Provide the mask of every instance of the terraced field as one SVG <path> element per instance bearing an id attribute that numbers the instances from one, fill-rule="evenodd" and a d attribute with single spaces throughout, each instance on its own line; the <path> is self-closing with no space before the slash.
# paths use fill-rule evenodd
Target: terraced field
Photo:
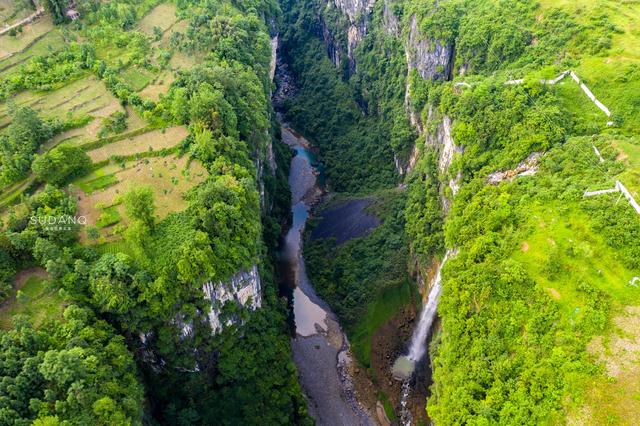
<path id="1" fill-rule="evenodd" d="M 103 82 L 90 74 L 85 77 L 52 92 L 35 92 L 27 91 L 19 94 L 11 100 L 18 106 L 27 106 L 42 114 L 46 118 L 57 118 L 64 119 L 70 116 L 80 116 L 87 115 L 98 118 L 106 117 L 116 111 L 122 111 L 120 103 L 107 89 Z M 2 104 L 0 108 L 0 126 L 7 126 L 10 122 L 8 104 Z"/>
<path id="2" fill-rule="evenodd" d="M 122 167 L 114 164 L 103 167 L 74 182 L 79 206 L 78 214 L 88 217 L 88 226 L 94 226 L 98 228 L 102 237 L 111 239 L 118 238 L 118 233 L 122 231 L 122 227 L 116 228 L 115 225 L 126 225 L 128 221 L 119 197 L 135 186 L 146 185 L 154 189 L 157 217 L 160 221 L 171 213 L 183 210 L 187 205 L 185 196 L 189 190 L 205 180 L 208 175 L 206 170 L 198 161 L 189 161 L 187 156 L 179 157 L 175 155 L 165 157 L 155 157 L 142 160 L 128 162 Z M 84 228 L 82 238 L 87 241 L 86 229 Z"/>
<path id="3" fill-rule="evenodd" d="M 160 130 L 154 130 L 143 134 L 128 138 L 112 143 L 91 151 L 89 151 L 89 155 L 94 163 L 98 163 L 107 160 L 113 156 L 126 156 L 148 152 L 157 151 L 175 146 L 183 140 L 188 134 L 187 128 L 179 126 L 169 128 Z"/>

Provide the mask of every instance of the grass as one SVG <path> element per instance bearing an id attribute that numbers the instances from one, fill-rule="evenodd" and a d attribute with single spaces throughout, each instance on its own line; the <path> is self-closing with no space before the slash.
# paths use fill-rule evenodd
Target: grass
<path id="1" fill-rule="evenodd" d="M 172 82 L 174 81 L 174 74 L 170 71 L 165 71 L 159 75 L 153 83 L 146 86 L 139 94 L 143 97 L 148 98 L 154 101 L 158 101 L 161 94 L 166 94 L 168 91 Z"/>
<path id="2" fill-rule="evenodd" d="M 127 84 L 133 90 L 137 92 L 143 89 L 153 80 L 154 76 L 148 71 L 138 67 L 130 67 L 119 74 Z"/>
<path id="3" fill-rule="evenodd" d="M 168 30 L 177 20 L 176 13 L 176 6 L 171 3 L 164 3 L 155 7 L 147 14 L 144 17 L 140 22 L 139 26 L 140 30 L 148 34 L 153 35 L 153 27 L 159 27 L 164 32 Z"/>
<path id="4" fill-rule="evenodd" d="M 0 0 L 0 27 L 6 25 L 10 25 L 15 22 L 28 16 L 35 11 L 35 9 L 30 1 L 20 0 Z"/>
<path id="5" fill-rule="evenodd" d="M 188 134 L 188 130 L 181 126 L 178 126 L 160 130 L 155 130 L 111 143 L 91 151 L 88 153 L 94 163 L 98 163 L 107 160 L 113 156 L 126 156 L 141 153 L 148 151 L 157 151 L 178 145 Z"/>
<path id="6" fill-rule="evenodd" d="M 626 306 L 640 306 L 640 289 L 627 285 L 631 278 L 640 275 L 640 271 L 627 269 L 615 251 L 605 241 L 606 236 L 594 232 L 590 227 L 590 219 L 576 203 L 556 202 L 532 207 L 526 227 L 530 231 L 514 250 L 512 257 L 526 268 L 538 287 L 559 304 L 563 316 L 573 321 L 579 321 L 588 307 L 585 295 L 578 288 L 579 283 L 586 283 L 608 294 L 612 300 L 611 317 L 616 318 Z M 594 374 L 573 385 L 582 390 L 569 411 L 569 424 L 638 424 L 630 419 L 637 418 L 637 400 L 640 396 L 640 369 L 637 363 L 639 359 L 636 351 L 636 366 L 624 370 L 622 374 L 612 377 L 606 374 Z M 589 345 L 590 356 L 603 365 L 618 364 L 628 355 L 623 351 L 611 351 L 608 343 L 619 339 L 618 334 L 627 335 L 632 328 L 619 328 L 610 320 L 602 336 L 596 336 Z M 550 275 L 548 267 L 552 258 L 560 264 L 560 272 Z M 630 339 L 636 342 L 640 333 L 637 329 Z M 610 195 L 612 204 L 618 195 Z M 629 320 L 638 323 L 639 317 Z"/>
<path id="7" fill-rule="evenodd" d="M 568 75 L 562 81 L 551 87 L 552 92 L 556 95 L 560 102 L 562 109 L 568 111 L 574 124 L 573 131 L 573 135 L 592 134 L 597 133 L 604 128 L 609 119 L 586 95 L 579 86 Z"/>
<path id="8" fill-rule="evenodd" d="M 124 253 L 130 256 L 134 256 L 134 252 L 126 241 L 119 239 L 99 244 L 95 246 L 95 248 L 99 254 L 113 254 Z"/>
<path id="9" fill-rule="evenodd" d="M 64 302 L 62 298 L 55 289 L 51 288 L 48 281 L 38 276 L 30 276 L 26 281 L 20 290 L 23 295 L 6 302 L 0 309 L 0 329 L 7 330 L 11 328 L 11 321 L 14 316 L 19 314 L 23 314 L 28 316 L 36 327 L 42 324 L 47 320 L 61 318 L 62 312 L 64 308 Z"/>
<path id="10" fill-rule="evenodd" d="M 391 422 L 395 424 L 398 420 L 397 416 L 396 415 L 392 404 L 388 398 L 382 391 L 378 392 L 378 398 L 382 403 L 385 413 L 387 417 Z"/>
<path id="11" fill-rule="evenodd" d="M 600 15 L 606 15 L 607 19 L 621 31 L 613 33 L 611 41 L 613 46 L 603 55 L 585 55 L 580 52 L 576 52 L 580 58 L 580 63 L 574 70 L 586 83 L 595 95 L 600 100 L 615 114 L 621 116 L 624 120 L 622 127 L 633 132 L 640 132 L 640 111 L 637 105 L 636 94 L 640 92 L 640 76 L 637 71 L 640 61 L 640 8 L 637 1 L 597 0 L 540 0 L 542 11 L 554 8 L 560 8 L 571 14 L 576 21 L 584 25 L 591 25 L 591 18 Z"/>
<path id="12" fill-rule="evenodd" d="M 119 212 L 117 206 L 111 206 L 101 210 L 102 211 L 95 225 L 98 229 L 102 229 L 115 224 L 121 221 L 121 217 Z"/>
<path id="13" fill-rule="evenodd" d="M 625 163 L 625 171 L 618 176 L 618 178 L 636 198 L 636 200 L 640 200 L 639 193 L 640 195 L 640 144 L 637 138 L 625 138 L 621 137 L 612 141 L 612 146 L 619 152 L 618 156 L 618 160 Z"/>
<path id="14" fill-rule="evenodd" d="M 108 174 L 95 179 L 83 182 L 79 182 L 78 185 L 83 191 L 89 194 L 94 192 L 100 189 L 103 189 L 118 183 L 117 177 L 113 174 Z"/>
<path id="15" fill-rule="evenodd" d="M 616 251 L 608 246 L 603 236 L 596 233 L 589 227 L 590 219 L 574 204 L 551 202 L 543 206 L 536 206 L 531 209 L 527 228 L 533 230 L 514 251 L 512 258 L 523 264 L 539 287 L 559 303 L 565 313 L 571 316 L 585 307 L 581 292 L 577 290 L 576 285 L 581 282 L 588 283 L 610 295 L 613 300 L 621 304 L 631 304 L 640 302 L 640 292 L 627 284 L 633 276 L 640 275 L 640 271 L 634 271 L 627 269 L 618 258 Z M 550 274 L 547 268 L 551 258 L 561 263 L 561 272 L 557 274 Z"/>
<path id="16" fill-rule="evenodd" d="M 0 209 L 10 205 L 14 203 L 24 192 L 29 186 L 33 184 L 35 179 L 32 175 L 31 177 L 25 179 L 10 186 L 5 188 L 0 191 Z"/>
<path id="17" fill-rule="evenodd" d="M 66 119 L 69 115 L 80 116 L 88 115 L 96 117 L 106 116 L 100 113 L 105 109 L 121 108 L 118 101 L 107 89 L 103 82 L 93 76 L 87 75 L 86 77 L 75 81 L 57 90 L 45 93 L 28 91 L 23 92 L 12 98 L 17 106 L 28 106 L 39 112 L 45 118 L 54 118 Z M 0 125 L 7 125 L 10 121 L 9 112 L 6 104 L 1 104 L 0 109 Z"/>
<path id="18" fill-rule="evenodd" d="M 398 286 L 383 290 L 367 308 L 365 315 L 354 326 L 350 338 L 354 355 L 362 365 L 369 366 L 371 361 L 370 359 L 372 338 L 376 331 L 398 313 L 401 308 L 412 302 L 411 301 L 412 288 L 407 281 Z"/>
<path id="19" fill-rule="evenodd" d="M 111 164 L 99 169 L 88 175 L 75 181 L 74 185 L 80 189 L 77 193 L 78 200 L 78 214 L 87 217 L 88 225 L 102 228 L 101 235 L 106 238 L 111 236 L 109 226 L 119 222 L 126 226 L 127 220 L 123 205 L 118 205 L 118 198 L 134 186 L 150 186 L 154 191 L 154 199 L 156 207 L 157 220 L 162 220 L 171 213 L 180 211 L 187 207 L 186 193 L 192 188 L 205 180 L 209 173 L 198 161 L 189 161 L 185 155 L 181 158 L 172 155 L 164 157 L 155 157 L 142 160 L 128 162 L 122 167 L 116 164 Z M 104 219 L 100 220 L 105 211 L 99 206 L 112 206 L 108 208 L 117 210 L 119 220 L 115 222 L 115 212 L 110 211 Z M 81 235 L 83 241 L 87 241 L 84 229 Z M 101 188 L 94 188 L 102 184 L 106 184 Z"/>
<path id="20" fill-rule="evenodd" d="M 42 55 L 46 54 L 51 51 L 56 51 L 62 48 L 65 43 L 60 31 L 55 30 L 51 19 L 48 15 L 43 17 L 31 24 L 23 27 L 23 32 L 14 37 L 7 34 L 0 36 L 0 69 L 3 73 L 21 63 L 33 56 Z"/>

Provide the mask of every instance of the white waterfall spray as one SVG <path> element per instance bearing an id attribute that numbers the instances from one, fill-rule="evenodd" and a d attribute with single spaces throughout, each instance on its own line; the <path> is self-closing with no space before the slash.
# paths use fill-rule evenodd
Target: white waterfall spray
<path id="1" fill-rule="evenodd" d="M 422 310 L 417 327 L 413 333 L 408 356 L 409 360 L 415 363 L 419 361 L 424 355 L 426 351 L 426 341 L 427 337 L 437 313 L 437 309 L 439 298 L 442 288 L 441 279 L 442 269 L 448 259 L 449 253 L 448 251 L 437 270 L 430 293 L 429 293 L 427 302 Z"/>
<path id="2" fill-rule="evenodd" d="M 440 264 L 433 279 L 431 289 L 427 301 L 422 310 L 418 324 L 413 333 L 411 341 L 408 355 L 399 357 L 394 364 L 393 369 L 393 375 L 398 379 L 403 381 L 401 397 L 400 418 L 400 423 L 404 426 L 411 426 L 413 420 L 408 406 L 408 402 L 411 391 L 411 379 L 416 365 L 422 358 L 425 354 L 427 349 L 426 340 L 436 316 L 439 298 L 442 288 L 442 269 L 450 255 L 455 254 L 453 251 L 449 250 Z"/>
<path id="3" fill-rule="evenodd" d="M 426 303 L 423 308 L 416 328 L 413 333 L 409 348 L 408 354 L 397 359 L 393 367 L 393 375 L 400 380 L 404 380 L 411 377 L 415 368 L 416 363 L 420 361 L 426 352 L 426 340 L 436 316 L 439 298 L 442 288 L 442 269 L 452 252 L 448 251 L 438 268 L 436 274 L 433 279 L 431 289 Z"/>

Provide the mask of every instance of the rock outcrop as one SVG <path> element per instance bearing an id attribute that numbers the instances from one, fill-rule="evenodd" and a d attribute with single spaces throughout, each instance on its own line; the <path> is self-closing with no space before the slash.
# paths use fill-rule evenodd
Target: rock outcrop
<path id="1" fill-rule="evenodd" d="M 434 133 L 427 135 L 427 139 L 426 143 L 435 147 L 438 151 L 438 165 L 441 173 L 446 173 L 453 159 L 455 153 L 462 153 L 462 148 L 457 146 L 454 141 L 451 132 L 451 120 L 448 116 L 444 116 L 438 124 Z"/>
<path id="2" fill-rule="evenodd" d="M 226 303 L 234 303 L 240 308 L 254 310 L 260 307 L 262 303 L 261 288 L 261 282 L 257 265 L 255 265 L 247 271 L 240 271 L 224 282 L 220 282 L 214 283 L 210 281 L 203 285 L 203 291 L 206 299 L 211 302 L 211 309 L 208 315 L 211 327 L 214 332 L 218 332 L 222 329 L 223 325 L 230 325 L 238 319 L 231 318 L 227 318 L 224 323 L 221 317 L 222 309 Z"/>
<path id="3" fill-rule="evenodd" d="M 454 47 L 450 45 L 444 45 L 439 41 L 423 35 L 418 28 L 416 16 L 411 16 L 408 39 L 406 46 L 406 54 L 409 70 L 415 69 L 422 78 L 426 80 L 450 79 L 453 66 Z"/>
<path id="4" fill-rule="evenodd" d="M 537 172 L 540 158 L 543 154 L 539 152 L 535 152 L 531 154 L 515 168 L 510 170 L 494 172 L 487 177 L 487 183 L 494 185 L 504 181 L 510 181 L 519 176 L 528 176 L 533 175 Z"/>
<path id="5" fill-rule="evenodd" d="M 392 10 L 389 5 L 389 0 L 384 0 L 383 11 L 383 27 L 386 33 L 398 37 L 400 34 L 400 25 L 399 20 Z"/>
<path id="6" fill-rule="evenodd" d="M 349 75 L 356 74 L 355 50 L 357 46 L 367 34 L 367 27 L 369 22 L 369 18 L 376 0 L 328 0 L 328 5 L 332 4 L 348 19 L 349 23 L 347 28 L 345 28 L 347 38 L 346 55 L 349 62 Z M 332 62 L 338 67 L 341 65 L 343 50 L 338 41 L 336 35 L 332 33 L 323 16 L 320 16 L 320 23 L 322 30 L 322 36 L 327 49 L 327 53 Z"/>
<path id="7" fill-rule="evenodd" d="M 326 49 L 327 54 L 332 63 L 337 67 L 339 67 L 341 63 L 341 49 L 339 44 L 335 37 L 326 23 L 322 16 L 319 16 L 320 23 L 322 30 L 322 36 Z"/>

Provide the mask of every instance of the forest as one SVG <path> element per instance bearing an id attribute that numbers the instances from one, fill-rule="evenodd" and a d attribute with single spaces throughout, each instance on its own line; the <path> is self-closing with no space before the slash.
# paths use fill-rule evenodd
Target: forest
<path id="1" fill-rule="evenodd" d="M 281 140 L 281 122 L 304 135 L 323 167 L 323 193 L 304 234 L 304 256 L 314 290 L 331 307 L 348 338 L 355 367 L 371 386 L 370 397 L 394 424 L 406 418 L 391 370 L 393 360 L 404 352 L 444 253 L 452 253 L 444 267 L 436 321 L 423 367 L 430 372 L 411 385 L 425 390 L 412 410 L 418 424 L 639 424 L 640 370 L 636 351 L 640 313 L 640 221 L 632 200 L 640 200 L 640 49 L 638 4 L 608 0 L 380 0 L 362 3 L 328 0 L 56 0 L 0 2 L 1 26 L 27 20 L 0 35 L 0 425 L 120 424 L 313 424 L 308 396 L 299 382 L 291 341 L 295 333 L 291 299 L 279 285 L 278 251 L 292 218 L 288 173 L 293 153 Z M 343 241 L 313 236 L 325 210 L 352 200 L 364 200 L 379 224 L 363 235 Z M 276 65 L 290 70 L 292 91 L 275 113 L 271 97 L 279 90 Z M 256 291 L 241 299 L 237 284 Z"/>
<path id="2" fill-rule="evenodd" d="M 614 345 L 632 344 L 635 328 L 620 328 L 621 321 L 634 321 L 639 296 L 632 282 L 638 271 L 636 260 L 640 225 L 635 211 L 617 194 L 585 198 L 584 192 L 614 187 L 617 179 L 635 188 L 638 106 L 629 92 L 638 88 L 637 60 L 630 60 L 638 51 L 628 43 L 637 38 L 632 29 L 639 19 L 637 7 L 605 1 L 541 2 L 393 0 L 360 6 L 310 0 L 283 3 L 288 23 L 284 38 L 287 56 L 298 78 L 300 95 L 290 101 L 287 118 L 320 147 L 321 159 L 327 166 L 330 189 L 344 196 L 375 196 L 398 185 L 406 190 L 392 217 L 403 216 L 401 223 L 385 218 L 385 227 L 394 226 L 393 238 L 382 230 L 343 245 L 308 238 L 305 250 L 312 280 L 343 321 L 362 365 L 368 367 L 370 348 L 358 345 L 373 313 L 390 295 L 376 284 L 381 277 L 392 288 L 392 280 L 408 273 L 413 281 L 452 248 L 459 253 L 446 264 L 439 313 L 442 322 L 431 343 L 433 378 L 425 411 L 436 424 L 632 424 L 637 404 L 623 394 L 631 391 L 639 370 L 627 364 L 622 373 L 612 373 L 624 355 Z M 408 251 L 402 268 L 385 277 L 389 248 L 400 236 Z M 584 84 L 612 111 L 610 116 L 594 106 L 579 85 Z M 419 303 L 410 297 L 386 308 L 385 322 L 405 304 Z M 567 69 L 575 72 L 577 84 L 569 77 L 552 84 L 547 83 Z M 450 130 L 454 153 L 447 159 L 444 144 Z M 527 170 L 530 157 L 536 165 L 520 178 L 515 170 Z M 451 59 L 443 60 L 439 49 L 453 51 Z M 386 373 L 369 370 L 374 381 Z M 365 28 L 363 37 L 352 36 Z"/>
<path id="3" fill-rule="evenodd" d="M 279 137 L 271 105 L 269 26 L 281 19 L 278 5 L 273 1 L 235 2 L 213 0 L 172 2 L 119 0 L 115 2 L 48 0 L 46 20 L 53 20 L 43 36 L 49 47 L 40 52 L 38 40 L 15 53 L 38 52 L 15 64 L 12 56 L 3 59 L 0 93 L 5 125 L 0 133 L 3 210 L 1 264 L 3 316 L 22 311 L 3 322 L 0 363 L 2 382 L 0 414 L 1 424 L 209 424 L 304 423 L 308 417 L 291 358 L 285 307 L 273 278 L 273 255 L 289 204 L 285 172 L 255 168 L 264 160 L 265 149 Z M 202 285 L 206 280 L 217 282 L 258 263 L 263 289 L 261 310 L 251 313 L 232 303 L 224 306 L 221 315 L 230 325 L 218 334 L 211 331 Z M 163 191 L 144 183 L 128 188 L 119 175 L 156 162 L 159 157 L 187 165 L 177 176 L 169 165 L 151 177 L 171 179 Z M 150 132 L 166 135 L 171 146 L 160 147 L 157 136 L 137 151 L 132 143 Z M 87 220 L 84 200 L 115 187 L 115 197 L 90 207 Z M 24 286 L 16 291 L 12 284 L 17 271 L 35 271 Z M 277 147 L 281 171 L 287 169 L 288 153 Z M 93 90 L 95 95 L 65 111 L 68 105 Z M 140 89 L 155 85 L 165 87 L 159 96 Z M 23 33 L 3 36 L 10 43 L 19 43 Z M 72 21 L 67 12 L 72 5 L 82 18 Z M 33 287 L 44 294 L 31 300 Z M 86 229 L 79 218 L 84 218 L 92 225 Z M 137 79 L 157 80 L 139 85 Z"/>

